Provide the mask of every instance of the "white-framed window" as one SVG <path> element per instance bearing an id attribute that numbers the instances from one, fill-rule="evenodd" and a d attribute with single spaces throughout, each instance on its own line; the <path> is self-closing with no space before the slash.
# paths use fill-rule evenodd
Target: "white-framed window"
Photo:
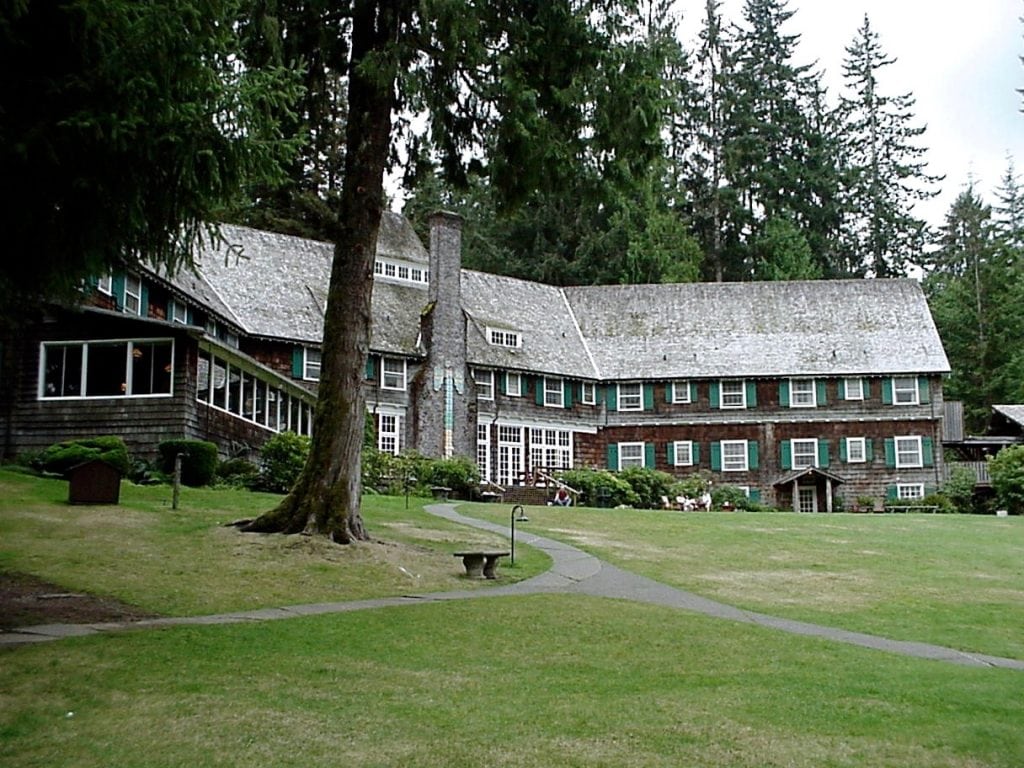
<path id="1" fill-rule="evenodd" d="M 748 440 L 723 440 L 721 443 L 721 464 L 723 472 L 740 472 L 748 470 Z"/>
<path id="2" fill-rule="evenodd" d="M 506 395 L 512 397 L 522 397 L 522 375 L 519 373 L 506 373 Z"/>
<path id="3" fill-rule="evenodd" d="M 816 467 L 818 462 L 818 441 L 815 437 L 810 439 L 795 439 L 791 440 L 792 463 L 792 469 L 796 470 L 803 469 L 810 467 Z"/>
<path id="4" fill-rule="evenodd" d="M 145 309 L 142 305 L 142 281 L 138 276 L 128 273 L 125 277 L 123 303 L 124 311 L 129 314 L 141 315 L 145 314 Z"/>
<path id="5" fill-rule="evenodd" d="M 419 282 L 424 282 L 423 274 L 423 270 L 419 268 L 413 267 L 410 271 L 410 279 L 414 282 L 421 283 Z"/>
<path id="6" fill-rule="evenodd" d="M 794 408 L 809 408 L 816 407 L 816 384 L 814 379 L 790 379 L 790 406 Z"/>
<path id="7" fill-rule="evenodd" d="M 551 407 L 564 407 L 564 388 L 563 379 L 544 377 L 543 381 L 544 393 L 544 405 Z"/>
<path id="8" fill-rule="evenodd" d="M 745 380 L 721 380 L 720 385 L 720 407 L 724 409 L 731 408 L 741 409 L 746 408 L 746 384 Z"/>
<path id="9" fill-rule="evenodd" d="M 509 348 L 519 348 L 521 345 L 521 336 L 519 332 L 505 329 L 488 328 L 488 340 L 491 345 Z"/>
<path id="10" fill-rule="evenodd" d="M 97 281 L 97 291 L 106 295 L 111 296 L 113 291 L 113 279 L 111 274 L 105 274 L 107 275 L 100 276 Z"/>
<path id="11" fill-rule="evenodd" d="M 671 383 L 671 402 L 674 404 L 687 404 L 691 403 L 690 390 L 690 385 L 688 381 L 676 381 Z"/>
<path id="12" fill-rule="evenodd" d="M 674 441 L 674 466 L 691 466 L 694 464 L 693 457 L 693 445 L 692 441 Z"/>
<path id="13" fill-rule="evenodd" d="M 406 360 L 402 358 L 392 358 L 382 357 L 381 374 L 381 385 L 382 389 L 402 391 L 406 390 Z"/>
<path id="14" fill-rule="evenodd" d="M 521 482 L 524 468 L 524 457 L 525 427 L 498 424 L 498 432 L 497 483 L 504 485 L 509 485 Z"/>
<path id="15" fill-rule="evenodd" d="M 375 275 L 379 275 L 383 274 L 383 264 L 381 261 L 377 260 L 374 265 L 374 271 Z"/>
<path id="16" fill-rule="evenodd" d="M 483 400 L 494 400 L 494 372 L 491 370 L 485 370 L 474 368 L 472 371 L 473 378 L 476 385 L 478 399 Z"/>
<path id="17" fill-rule="evenodd" d="M 618 388 L 617 409 L 620 411 L 639 411 L 643 410 L 643 388 L 641 383 L 637 382 L 632 382 L 628 383 L 618 383 Z"/>
<path id="18" fill-rule="evenodd" d="M 592 382 L 583 382 L 581 385 L 581 402 L 586 405 L 596 405 L 596 385 Z"/>
<path id="19" fill-rule="evenodd" d="M 303 347 L 303 379 L 311 381 L 319 381 L 321 373 L 321 352 L 318 348 Z"/>
<path id="20" fill-rule="evenodd" d="M 378 417 L 378 450 L 392 455 L 398 455 L 401 450 L 401 416 L 397 414 L 380 413 Z"/>
<path id="21" fill-rule="evenodd" d="M 396 277 L 397 273 L 397 266 L 393 263 L 385 262 L 384 267 L 384 277 Z"/>
<path id="22" fill-rule="evenodd" d="M 409 267 L 404 265 L 399 265 L 397 271 L 397 275 L 398 279 L 406 281 L 410 280 Z"/>
<path id="23" fill-rule="evenodd" d="M 167 313 L 168 315 L 167 319 L 173 323 L 187 324 L 188 320 L 187 311 L 187 305 L 183 302 L 171 297 L 168 301 Z"/>
<path id="24" fill-rule="evenodd" d="M 618 469 L 620 470 L 632 467 L 643 467 L 645 463 L 645 446 L 643 442 L 625 442 L 623 443 L 618 443 Z"/>
<path id="25" fill-rule="evenodd" d="M 476 454 L 478 470 L 482 480 L 491 481 L 491 448 L 489 432 L 489 424 L 477 424 L 477 447 Z"/>
<path id="26" fill-rule="evenodd" d="M 892 380 L 893 394 L 893 403 L 897 405 L 915 405 L 919 404 L 918 382 L 916 377 L 894 377 Z"/>
<path id="27" fill-rule="evenodd" d="M 572 468 L 572 434 L 570 430 L 534 427 L 529 430 L 530 448 L 530 470 L 543 469 L 547 470 L 568 469 Z"/>
<path id="28" fill-rule="evenodd" d="M 920 483 L 901 483 L 896 485 L 896 491 L 897 499 L 902 500 L 916 500 L 924 498 L 925 494 L 924 484 Z"/>
<path id="29" fill-rule="evenodd" d="M 853 378 L 844 378 L 845 400 L 863 400 L 864 396 L 863 379 L 858 377 Z"/>
<path id="30" fill-rule="evenodd" d="M 898 468 L 919 468 L 923 466 L 922 438 L 918 436 L 904 436 L 894 438 L 896 466 Z"/>
<path id="31" fill-rule="evenodd" d="M 844 440 L 846 440 L 846 461 L 849 463 L 863 463 L 867 461 L 866 437 L 849 437 Z"/>
<path id="32" fill-rule="evenodd" d="M 171 396 L 173 391 L 174 345 L 173 339 L 146 339 L 142 340 L 107 340 L 64 342 L 43 342 L 41 346 L 38 397 L 42 399 L 75 398 L 154 397 Z"/>

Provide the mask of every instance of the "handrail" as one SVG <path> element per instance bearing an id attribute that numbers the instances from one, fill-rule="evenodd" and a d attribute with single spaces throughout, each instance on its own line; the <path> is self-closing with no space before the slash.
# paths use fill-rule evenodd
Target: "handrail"
<path id="1" fill-rule="evenodd" d="M 576 496 L 580 495 L 581 491 L 573 488 L 556 477 L 541 469 L 535 469 L 534 474 L 539 478 L 554 484 L 558 487 L 563 489 Z"/>

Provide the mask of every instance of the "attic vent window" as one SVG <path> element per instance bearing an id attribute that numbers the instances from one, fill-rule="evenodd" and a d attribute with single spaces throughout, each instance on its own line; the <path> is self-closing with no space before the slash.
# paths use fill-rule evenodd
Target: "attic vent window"
<path id="1" fill-rule="evenodd" d="M 489 329 L 489 341 L 491 345 L 512 348 L 517 348 L 521 347 L 521 336 L 519 332 L 497 329 Z"/>

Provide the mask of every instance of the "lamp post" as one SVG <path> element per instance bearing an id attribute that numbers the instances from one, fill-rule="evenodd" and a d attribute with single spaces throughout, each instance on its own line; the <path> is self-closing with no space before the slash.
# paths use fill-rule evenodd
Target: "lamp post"
<path id="1" fill-rule="evenodd" d="M 528 522 L 529 518 L 525 514 L 523 506 L 518 504 L 512 507 L 510 520 L 511 530 L 511 534 L 510 538 L 511 542 L 510 565 L 514 565 L 515 553 L 515 522 Z"/>

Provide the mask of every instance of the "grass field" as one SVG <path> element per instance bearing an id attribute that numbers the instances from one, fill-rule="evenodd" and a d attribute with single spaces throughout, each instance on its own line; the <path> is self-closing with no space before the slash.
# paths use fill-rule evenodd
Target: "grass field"
<path id="1" fill-rule="evenodd" d="M 0 651 L 0 766 L 409 766 L 647 766 L 1019 768 L 1024 762 L 1024 674 L 1013 670 L 971 668 L 907 658 L 629 602 L 562 594 L 424 604 L 258 624 L 185 627 L 78 638 Z M 902 612 L 908 634 L 961 610 L 982 579 L 956 588 L 964 573 L 1009 571 L 985 598 L 1008 614 L 976 641 L 1009 647 L 1012 623 L 1020 630 L 1020 519 L 756 515 L 688 515 L 537 508 L 524 528 L 573 541 L 631 569 L 728 601 L 756 603 L 760 610 L 883 624 Z M 126 487 L 118 508 L 73 508 L 61 503 L 66 485 L 0 471 L 0 569 L 28 571 L 77 589 L 96 588 L 158 611 L 169 600 L 176 614 L 291 602 L 322 590 L 334 599 L 409 591 L 405 576 L 381 550 L 396 550 L 402 566 L 432 588 L 467 587 L 449 551 L 485 535 L 446 524 L 397 499 L 368 498 L 363 514 L 379 543 L 348 549 L 290 541 L 260 544 L 218 523 L 258 512 L 274 499 L 221 491 L 190 491 L 176 513 L 163 501 L 169 490 Z M 516 579 L 545 567 L 541 555 L 517 546 L 517 568 L 501 570 Z M 857 581 L 896 605 L 870 609 L 852 598 Z M 888 583 L 901 577 L 939 585 L 912 605 L 899 605 L 917 590 Z M 507 507 L 473 508 L 506 523 Z M 801 578 L 772 575 L 791 568 Z M 821 597 L 831 583 L 835 599 Z"/>

